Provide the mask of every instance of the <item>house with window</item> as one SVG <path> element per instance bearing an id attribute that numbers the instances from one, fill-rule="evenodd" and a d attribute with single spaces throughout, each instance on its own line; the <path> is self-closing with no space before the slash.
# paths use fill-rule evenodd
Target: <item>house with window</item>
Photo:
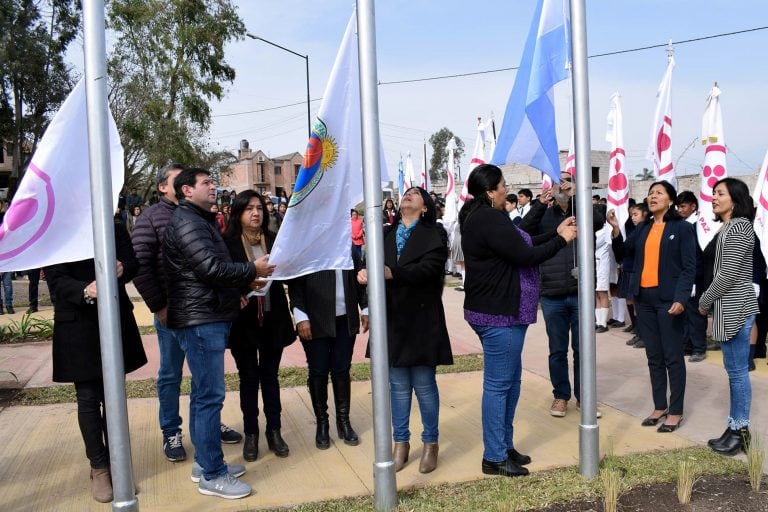
<path id="1" fill-rule="evenodd" d="M 261 150 L 252 150 L 247 140 L 242 139 L 238 153 L 238 161 L 233 164 L 222 174 L 220 186 L 238 191 L 252 189 L 262 194 L 273 196 L 279 196 L 282 191 L 291 194 L 304 157 L 298 152 L 291 153 L 275 157 L 271 157 Z"/>

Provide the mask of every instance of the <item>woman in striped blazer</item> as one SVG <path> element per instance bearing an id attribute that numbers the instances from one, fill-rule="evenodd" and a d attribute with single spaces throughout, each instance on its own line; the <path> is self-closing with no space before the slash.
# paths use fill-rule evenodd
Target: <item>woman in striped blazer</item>
<path id="1" fill-rule="evenodd" d="M 703 316 L 713 309 L 713 339 L 721 342 L 724 365 L 729 378 L 730 394 L 730 411 L 728 419 L 728 426 L 720 438 L 710 440 L 708 444 L 716 452 L 731 456 L 746 448 L 750 440 L 748 427 L 751 402 L 751 386 L 748 373 L 750 330 L 759 309 L 752 284 L 751 273 L 744 270 L 752 268 L 752 259 L 755 235 L 752 224 L 752 201 L 747 187 L 742 181 L 732 178 L 726 178 L 717 182 L 713 190 L 712 206 L 716 219 L 723 222 L 721 229 L 704 250 L 704 260 L 713 266 L 709 275 L 713 276 L 711 283 L 701 297 L 698 310 Z"/>

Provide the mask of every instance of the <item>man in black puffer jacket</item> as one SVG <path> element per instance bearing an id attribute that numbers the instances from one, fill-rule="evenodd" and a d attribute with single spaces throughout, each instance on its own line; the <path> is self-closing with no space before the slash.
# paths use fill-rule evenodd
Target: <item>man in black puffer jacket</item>
<path id="1" fill-rule="evenodd" d="M 190 433 L 195 449 L 195 462 L 192 469 L 192 480 L 199 481 L 199 493 L 233 499 L 250 495 L 251 487 L 236 478 L 246 472 L 243 466 L 225 464 L 220 444 L 220 419 L 225 393 L 224 370 L 224 355 L 231 323 L 237 317 L 240 307 L 240 289 L 246 285 L 258 290 L 265 283 L 256 281 L 257 276 L 268 277 L 275 268 L 267 263 L 267 255 L 251 263 L 234 263 L 217 227 L 215 215 L 209 208 L 216 203 L 216 186 L 207 170 L 192 168 L 181 172 L 174 180 L 174 187 L 179 204 L 166 227 L 164 237 L 165 263 L 168 292 L 167 324 L 174 331 L 185 354 L 192 375 L 193 383 L 190 399 Z"/>
<path id="2" fill-rule="evenodd" d="M 573 397 L 580 401 L 579 362 L 579 328 L 578 283 L 573 271 L 577 266 L 576 244 L 570 241 L 567 246 L 561 249 L 556 255 L 539 266 L 541 281 L 540 290 L 542 311 L 549 340 L 549 372 L 553 390 L 554 400 L 550 409 L 550 415 L 563 418 L 567 412 L 567 404 L 571 397 L 571 388 L 568 363 L 569 339 L 573 351 L 574 369 Z M 554 201 L 551 207 L 539 201 L 532 202 L 531 209 L 518 226 L 533 235 L 554 231 L 563 220 L 575 214 L 574 196 L 575 190 L 572 175 L 563 171 L 560 183 L 552 186 L 551 193 Z M 593 227 L 595 232 L 603 227 L 605 219 L 597 207 L 593 207 Z M 541 197 L 546 202 L 550 194 L 546 192 Z M 595 261 L 593 257 L 590 264 L 594 265 Z"/>

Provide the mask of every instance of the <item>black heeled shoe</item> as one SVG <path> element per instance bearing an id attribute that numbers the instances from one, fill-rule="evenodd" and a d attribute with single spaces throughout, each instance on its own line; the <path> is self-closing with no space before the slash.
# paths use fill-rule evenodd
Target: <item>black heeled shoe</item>
<path id="1" fill-rule="evenodd" d="M 683 417 L 681 416 L 677 424 L 670 424 L 664 423 L 658 427 L 657 432 L 662 433 L 671 433 L 678 429 L 681 425 L 683 421 Z"/>
<path id="2" fill-rule="evenodd" d="M 721 443 L 712 445 L 711 448 L 716 452 L 728 456 L 734 456 L 742 451 L 746 453 L 751 439 L 749 429 L 745 427 L 741 429 L 728 429 L 728 432 L 725 438 Z"/>
<path id="3" fill-rule="evenodd" d="M 267 440 L 268 448 L 275 453 L 276 456 L 283 458 L 289 456 L 289 447 L 282 437 L 280 429 L 273 429 L 265 431 L 265 436 Z"/>
<path id="4" fill-rule="evenodd" d="M 709 439 L 707 443 L 709 447 L 711 447 L 715 445 L 720 444 L 725 440 L 729 433 L 730 429 L 731 428 L 727 427 L 721 436 L 718 438 Z"/>
<path id="5" fill-rule="evenodd" d="M 659 417 L 654 418 L 650 416 L 645 418 L 641 423 L 641 426 L 656 426 L 660 420 L 664 418 L 668 415 L 668 411 L 664 411 Z"/>
<path id="6" fill-rule="evenodd" d="M 533 462 L 530 456 L 519 453 L 516 449 L 512 448 L 507 450 L 508 459 L 517 464 L 524 466 Z"/>
<path id="7" fill-rule="evenodd" d="M 481 467 L 484 474 L 506 476 L 510 477 L 521 476 L 526 476 L 530 473 L 528 469 L 517 463 L 512 461 L 508 458 L 500 462 L 494 462 L 483 459 Z"/>

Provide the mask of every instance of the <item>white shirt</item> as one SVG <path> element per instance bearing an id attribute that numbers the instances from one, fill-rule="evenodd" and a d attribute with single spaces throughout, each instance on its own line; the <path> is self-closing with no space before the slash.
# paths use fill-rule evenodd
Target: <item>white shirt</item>
<path id="1" fill-rule="evenodd" d="M 336 269 L 335 272 L 335 312 L 336 316 L 342 316 L 347 314 L 346 307 L 342 270 Z M 307 314 L 294 306 L 294 316 L 296 324 L 301 322 L 310 320 Z M 368 316 L 368 308 L 364 308 L 361 313 L 364 316 Z"/>

